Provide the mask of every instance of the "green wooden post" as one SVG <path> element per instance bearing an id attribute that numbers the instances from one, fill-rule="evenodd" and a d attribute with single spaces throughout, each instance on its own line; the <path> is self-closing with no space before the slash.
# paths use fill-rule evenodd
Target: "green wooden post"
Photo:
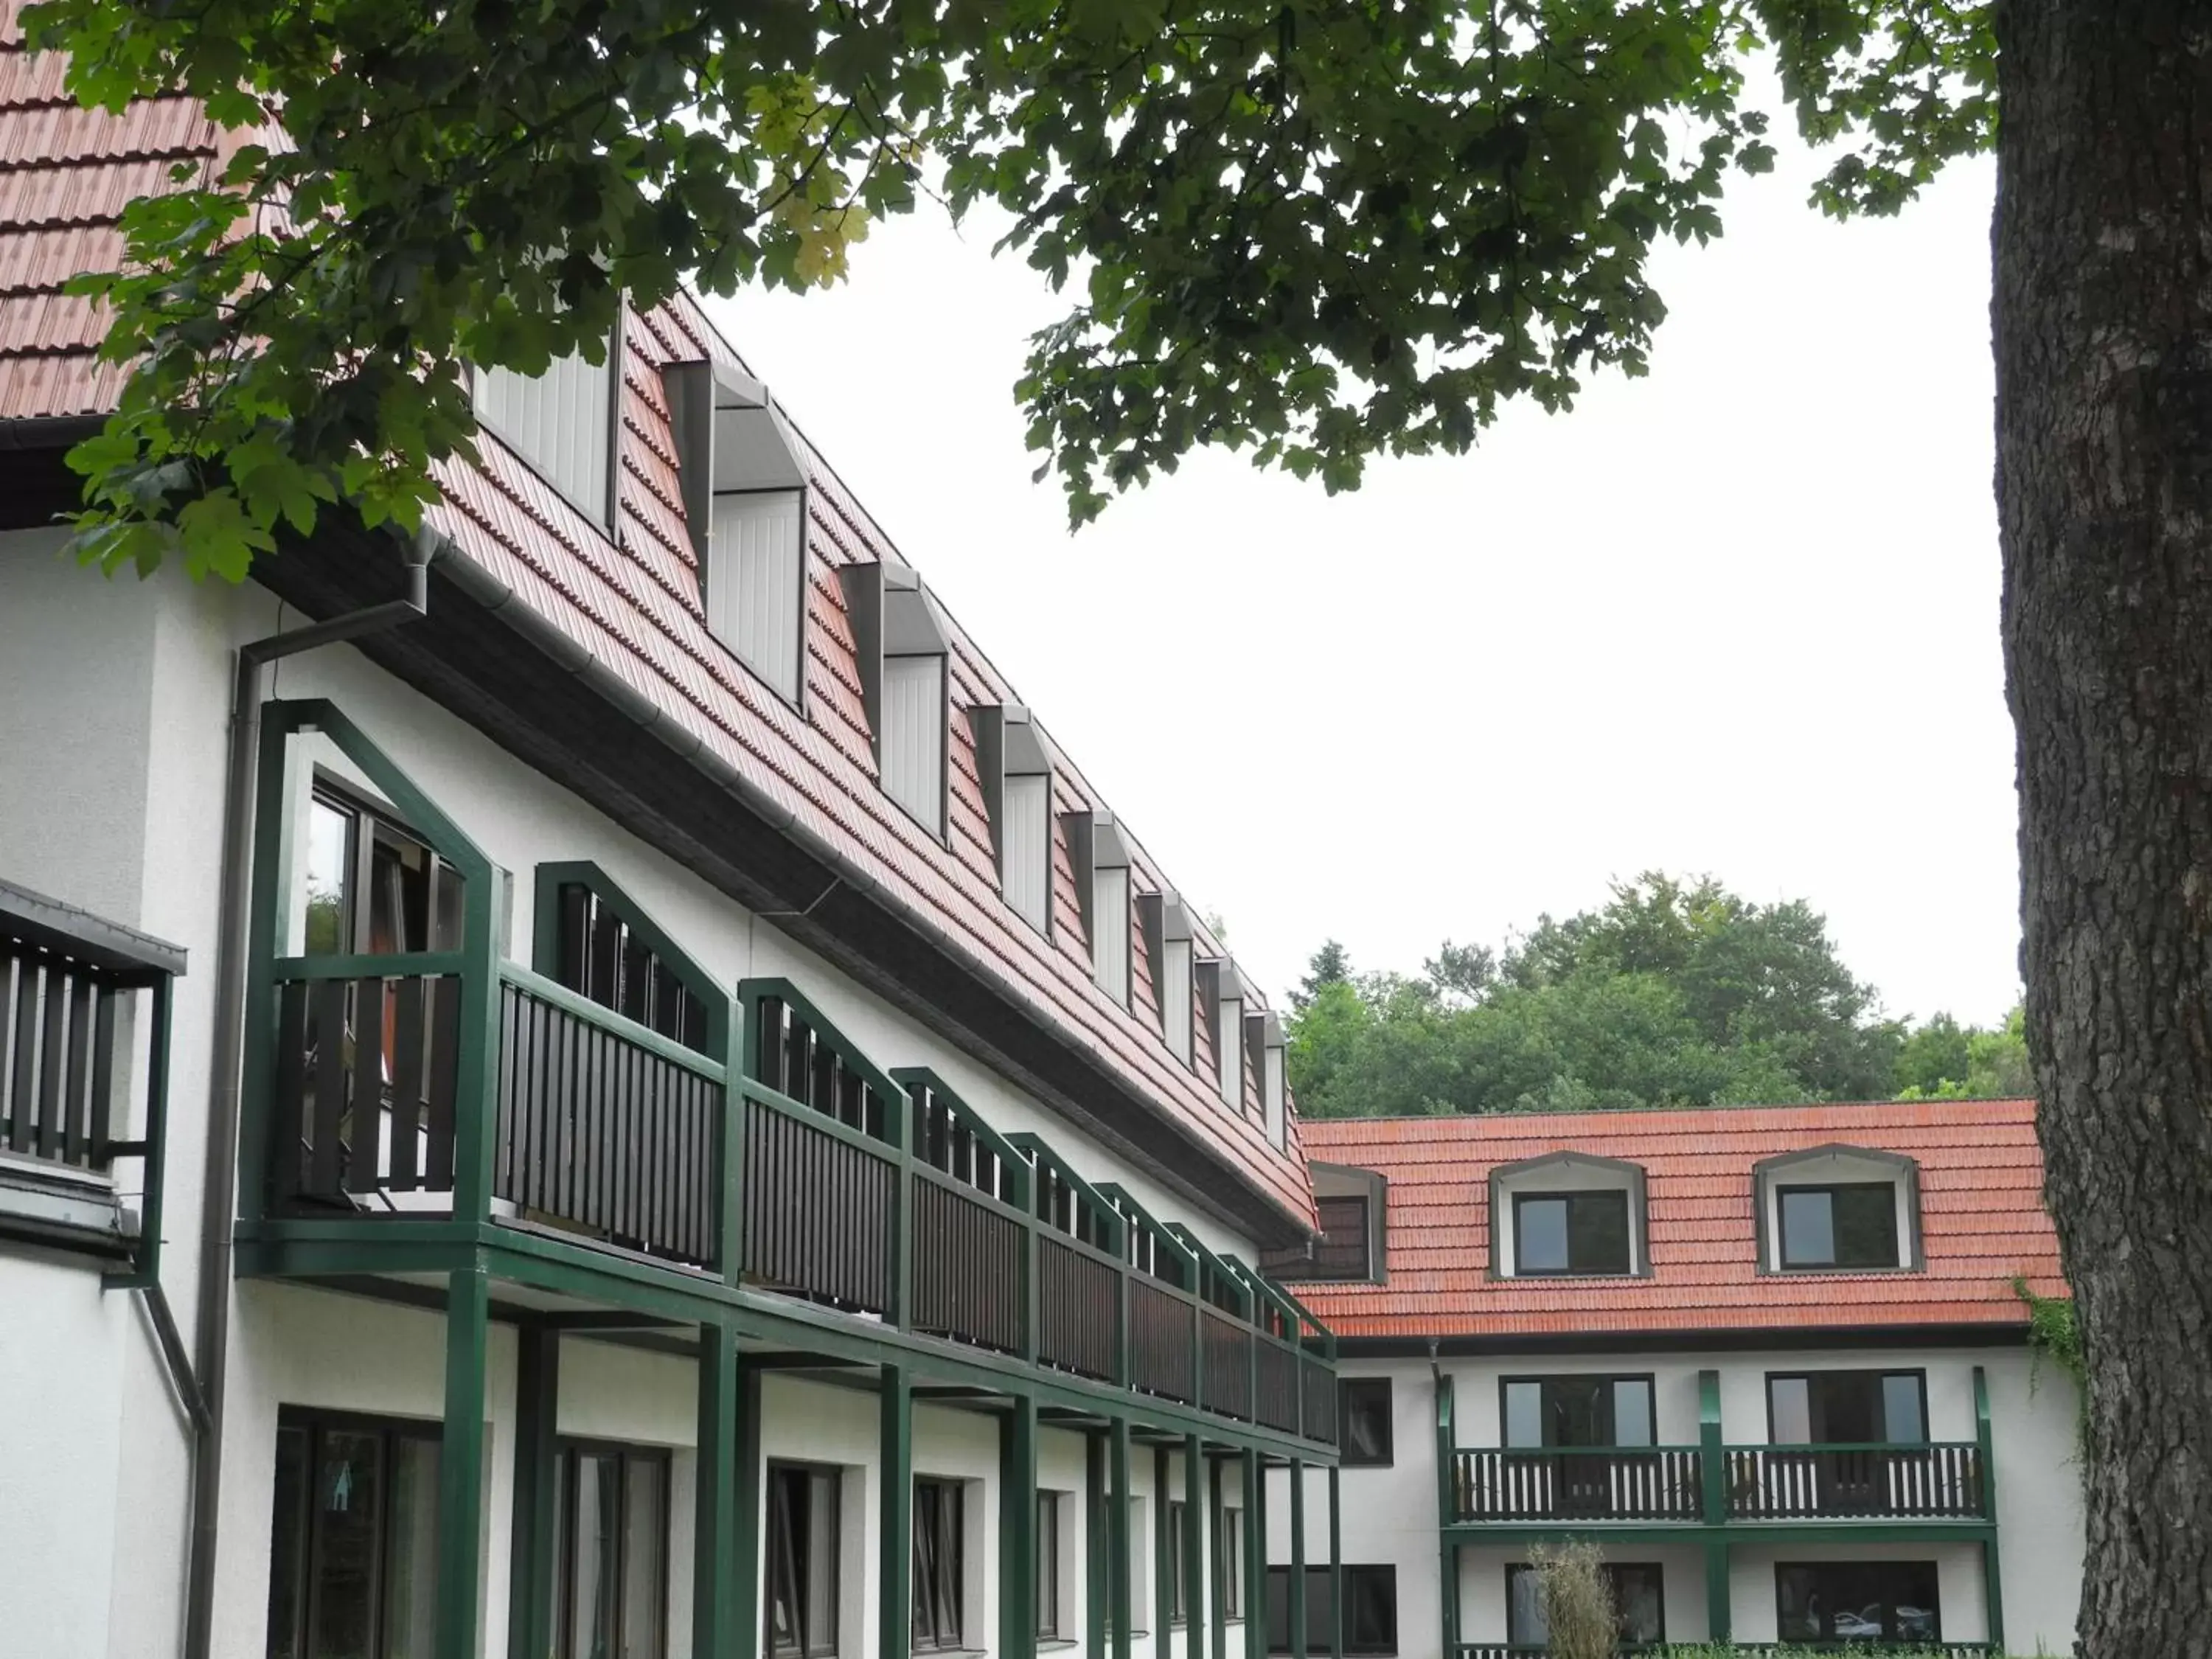
<path id="1" fill-rule="evenodd" d="M 436 1659 L 477 1659 L 477 1616 L 481 1570 L 480 1548 L 489 1313 L 489 1279 L 481 1264 L 448 1274 L 444 1416 L 439 1467 L 439 1497 L 434 1651 Z"/>
<path id="2" fill-rule="evenodd" d="M 1084 1652 L 1092 1659 L 1106 1659 L 1108 1626 L 1108 1594 L 1105 1569 L 1107 1448 L 1101 1436 L 1086 1435 L 1084 1504 L 1085 1619 Z"/>
<path id="3" fill-rule="evenodd" d="M 720 1030 L 710 1030 L 710 1039 L 726 1069 L 721 1096 L 717 1230 L 718 1260 L 724 1280 L 733 1287 L 741 1285 L 744 1268 L 745 1224 L 744 1153 L 748 1104 L 742 1086 L 747 1045 L 736 1001 L 726 997 L 709 1005 Z"/>
<path id="4" fill-rule="evenodd" d="M 692 1651 L 696 1659 L 735 1659 L 741 1640 L 734 1613 L 735 1592 L 745 1564 L 736 1550 L 740 1359 L 728 1326 L 710 1321 L 702 1324 L 696 1382 L 696 1468 L 695 1498 Z"/>
<path id="5" fill-rule="evenodd" d="M 1995 1532 L 1998 1515 L 1991 1414 L 1985 1370 L 1978 1364 L 1972 1370 L 1978 1452 L 1981 1473 L 1982 1514 L 1992 1529 L 1983 1543 L 1987 1637 L 1993 1652 L 2002 1652 L 2005 1644 L 1999 1543 Z"/>
<path id="6" fill-rule="evenodd" d="M 1213 1659 L 1227 1659 L 1226 1620 L 1226 1587 L 1231 1565 L 1227 1559 L 1224 1531 L 1224 1470 L 1220 1459 L 1208 1460 L 1208 1502 L 1206 1538 L 1211 1540 L 1212 1571 L 1205 1577 L 1205 1584 L 1211 1589 L 1208 1595 L 1209 1650 Z"/>
<path id="7" fill-rule="evenodd" d="M 1132 1574 L 1133 1545 L 1131 1525 L 1131 1454 L 1130 1424 L 1127 1417 L 1116 1415 L 1109 1420 L 1110 1490 L 1107 1541 L 1112 1659 L 1131 1659 L 1133 1618 Z"/>
<path id="8" fill-rule="evenodd" d="M 1328 1469 L 1328 1555 L 1331 1604 L 1331 1659 L 1344 1659 L 1345 1630 L 1345 1608 L 1341 1553 L 1340 1469 L 1334 1463 Z"/>
<path id="9" fill-rule="evenodd" d="M 886 1364 L 881 1368 L 879 1468 L 883 1483 L 881 1527 L 879 1536 L 879 1592 L 878 1659 L 908 1659 L 912 1639 L 912 1377 L 905 1365 Z"/>
<path id="10" fill-rule="evenodd" d="M 552 1650 L 553 1569 L 559 1521 L 556 1510 L 560 1334 L 540 1325 L 525 1325 L 519 1333 L 516 1444 L 510 1560 L 511 1582 L 508 1641 L 509 1659 L 544 1659 Z"/>
<path id="11" fill-rule="evenodd" d="M 1307 1652 L 1304 1510 L 1304 1465 L 1301 1460 L 1292 1459 L 1288 1467 L 1289 1498 L 1287 1522 L 1290 1534 L 1290 1572 L 1287 1585 L 1286 1607 L 1288 1645 L 1292 1659 L 1306 1659 Z"/>
<path id="12" fill-rule="evenodd" d="M 1729 1541 L 1724 1535 L 1708 1534 L 1704 1544 L 1708 1611 L 1708 1639 L 1717 1646 L 1728 1644 L 1731 1641 L 1732 1621 L 1732 1595 L 1730 1583 Z"/>
<path id="13" fill-rule="evenodd" d="M 897 1153 L 889 1233 L 892 1252 L 890 1299 L 885 1322 L 904 1330 L 910 1323 L 914 1214 L 913 1116 L 910 1098 L 903 1089 L 894 1088 L 885 1097 L 886 1128 Z M 887 1652 L 881 1659 L 893 1659 Z"/>
<path id="14" fill-rule="evenodd" d="M 283 897 L 282 827 L 285 821 L 284 775 L 289 728 L 284 721 L 264 719 L 260 735 L 254 822 L 257 827 L 252 876 L 240 1085 L 237 1212 L 241 1220 L 258 1220 L 266 1216 L 271 1177 L 276 1051 L 276 994 L 270 966 L 277 952 Z"/>
<path id="15" fill-rule="evenodd" d="M 1170 1523 L 1170 1451 L 1165 1444 L 1155 1445 L 1153 1461 L 1154 1523 L 1152 1528 L 1154 1601 L 1153 1621 L 1155 1659 L 1172 1659 L 1174 1542 Z M 1184 1513 L 1187 1529 L 1196 1512 L 1187 1510 Z"/>
<path id="16" fill-rule="evenodd" d="M 764 1557 L 762 1539 L 765 1469 L 763 1444 L 763 1371 L 757 1363 L 747 1359 L 740 1348 L 736 1354 L 738 1400 L 732 1546 L 720 1569 L 734 1579 L 730 1613 L 736 1656 L 757 1655 L 765 1649 L 760 1600 Z M 695 1659 L 707 1659 L 695 1650 Z"/>
<path id="17" fill-rule="evenodd" d="M 1033 1395 L 1016 1395 L 1007 1414 L 1000 1419 L 1000 1635 L 997 1650 L 1001 1659 L 1036 1659 L 1041 1589 L 1037 1579 L 1040 1541 L 1036 1536 L 1038 1427 L 1037 1406 Z"/>
<path id="18" fill-rule="evenodd" d="M 1241 1455 L 1246 1536 L 1244 1618 L 1246 1659 L 1266 1659 L 1268 1650 L 1266 1592 L 1268 1549 L 1264 1464 L 1258 1450 L 1248 1449 Z"/>
<path id="19" fill-rule="evenodd" d="M 1042 1335 L 1042 1226 L 1037 1212 L 1036 1170 L 1028 1163 L 1017 1158 L 1006 1164 L 1013 1182 L 1016 1201 L 1024 1214 L 1024 1225 L 1018 1242 L 1018 1285 L 1021 1303 L 1020 1352 L 1023 1360 L 1034 1366 L 1040 1359 Z"/>
<path id="20" fill-rule="evenodd" d="M 172 976 L 162 973 L 151 981 L 149 1045 L 149 1078 L 146 1097 L 139 1237 L 132 1250 L 129 1271 L 102 1275 L 104 1289 L 147 1289 L 160 1282 L 163 1205 L 166 1185 L 167 1121 L 173 989 Z"/>
<path id="21" fill-rule="evenodd" d="M 466 880 L 463 893 L 465 967 L 459 991 L 459 1040 L 454 1087 L 456 1130 L 452 1214 L 472 1222 L 488 1222 L 497 1157 L 499 1120 L 495 1094 L 499 1073 L 501 995 L 494 935 L 495 884 L 488 878 Z"/>
<path id="22" fill-rule="evenodd" d="M 1460 1553 L 1457 1544 L 1448 1538 L 1441 1544 L 1439 1564 L 1442 1637 L 1443 1659 L 1457 1659 L 1460 1638 Z"/>

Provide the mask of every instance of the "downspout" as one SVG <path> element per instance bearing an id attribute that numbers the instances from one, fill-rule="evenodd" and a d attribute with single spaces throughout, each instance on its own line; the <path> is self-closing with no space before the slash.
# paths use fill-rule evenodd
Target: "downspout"
<path id="1" fill-rule="evenodd" d="M 245 1060 L 244 1007 L 255 827 L 253 823 L 264 670 L 272 661 L 327 644 L 351 640 L 416 619 L 427 611 L 428 565 L 444 539 L 426 528 L 401 550 L 407 586 L 406 597 L 249 642 L 238 650 L 234 689 L 220 893 L 222 916 L 215 969 L 216 1005 L 200 1246 L 195 1358 L 204 1413 L 195 1423 L 191 1471 L 191 1510 L 185 1638 L 185 1659 L 210 1659 L 220 1496 L 241 1084 Z"/>

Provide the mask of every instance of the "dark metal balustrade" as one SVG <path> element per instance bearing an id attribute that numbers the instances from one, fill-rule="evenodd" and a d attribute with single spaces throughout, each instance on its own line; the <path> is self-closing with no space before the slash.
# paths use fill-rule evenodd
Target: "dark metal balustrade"
<path id="1" fill-rule="evenodd" d="M 1702 1454 L 1695 1446 L 1655 1448 L 1563 1448 L 1536 1449 L 1462 1449 L 1455 1455 L 1451 1476 L 1455 1518 L 1462 1522 L 1699 1521 L 1703 1516 Z"/>
<path id="2" fill-rule="evenodd" d="M 1981 1447 L 1974 1442 L 1905 1445 L 1875 1444 L 1730 1447 L 1724 1449 L 1727 1515 L 1732 1520 L 1824 1518 L 1980 1518 L 1988 1506 Z"/>

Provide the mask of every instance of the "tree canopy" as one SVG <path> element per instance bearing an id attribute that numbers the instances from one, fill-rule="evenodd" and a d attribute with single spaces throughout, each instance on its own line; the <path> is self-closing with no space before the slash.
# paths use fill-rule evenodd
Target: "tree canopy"
<path id="1" fill-rule="evenodd" d="M 2029 1093 L 2020 1013 L 1994 1032 L 1966 1027 L 1942 1013 L 1918 1027 L 1882 1016 L 1875 988 L 1856 979 L 1838 958 L 1822 918 L 1802 900 L 1763 906 L 1741 898 L 1710 878 L 1690 881 L 1650 872 L 1615 887 L 1605 905 L 1558 921 L 1548 915 L 1497 951 L 1447 943 L 1419 974 L 1353 973 L 1347 952 L 1334 940 L 1316 952 L 1287 1027 L 1289 1073 L 1303 1113 L 1315 1116 L 1419 1114 Z"/>
<path id="2" fill-rule="evenodd" d="M 1377 452 L 1463 451 L 1506 398 L 1565 407 L 1594 367 L 1639 372 L 1664 307 L 1644 269 L 1655 241 L 1712 237 L 1728 174 L 1768 167 L 1767 113 L 1746 105 L 1744 64 L 1771 49 L 1802 129 L 1838 153 L 1817 195 L 1831 211 L 1893 209 L 1948 155 L 1986 146 L 1994 131 L 1985 8 L 1796 0 L 1426 0 L 1392 6 L 1227 0 L 935 0 L 890 5 L 387 0 L 45 0 L 23 17 L 33 43 L 68 49 L 75 93 L 102 105 L 185 90 L 238 138 L 218 176 L 183 168 L 168 192 L 129 209 L 125 271 L 83 278 L 112 309 L 108 355 L 138 365 L 116 417 L 75 454 L 88 488 L 79 550 L 113 568 L 182 554 L 193 570 L 242 577 L 252 556 L 342 499 L 371 522 L 413 523 L 436 491 L 434 465 L 471 448 L 469 364 L 538 372 L 557 356 L 604 352 L 619 297 L 649 307 L 689 278 L 707 291 L 835 281 L 870 222 L 935 195 L 955 214 L 987 201 L 1012 215 L 1009 244 L 1072 300 L 1064 318 L 1038 334 L 1017 392 L 1076 521 L 1200 445 L 1223 445 L 1345 489 Z"/>

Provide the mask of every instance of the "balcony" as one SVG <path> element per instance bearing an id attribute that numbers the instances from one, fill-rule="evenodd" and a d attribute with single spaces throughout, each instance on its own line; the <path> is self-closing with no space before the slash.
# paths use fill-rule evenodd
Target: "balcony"
<path id="1" fill-rule="evenodd" d="M 1085 1183 L 1036 1137 L 1001 1138 L 928 1072 L 879 1072 L 785 981 L 748 981 L 708 1045 L 743 1053 L 737 1068 L 511 962 L 487 973 L 462 953 L 278 958 L 270 967 L 270 1216 L 289 1221 L 392 1222 L 468 1218 L 559 1236 L 685 1277 L 738 1285 L 1146 1393 L 1325 1444 L 1335 1440 L 1334 1367 L 1328 1334 L 1273 1285 L 1146 1215 L 1126 1194 Z M 469 1204 L 471 1156 L 482 1158 L 485 1203 Z"/>
<path id="2" fill-rule="evenodd" d="M 1445 1472 L 1439 1493 L 1443 1525 L 1457 1528 L 1623 1527 L 1745 1528 L 1812 1522 L 1988 1527 L 1994 1522 L 1990 1425 L 1985 1377 L 1976 1367 L 1973 1382 L 1976 1437 L 1970 1441 L 1867 1444 L 1728 1444 L 1722 1435 L 1718 1371 L 1700 1372 L 1700 1438 L 1696 1445 L 1520 1449 L 1458 1447 L 1452 1379 L 1442 1379 L 1437 1428 Z"/>
<path id="3" fill-rule="evenodd" d="M 1729 1654 L 1775 1653 L 1791 1655 L 1826 1652 L 1852 1656 L 1856 1659 L 1874 1659 L 1883 1649 L 1862 1643 L 1778 1643 L 1731 1642 L 1726 1650 Z M 1453 1648 L 1457 1659 L 1540 1659 L 1551 1650 L 1543 1644 L 1462 1643 Z M 1917 1659 L 1936 1654 L 1948 1659 L 1978 1659 L 1999 1653 L 1993 1644 L 1978 1641 L 1900 1644 L 1900 1650 Z M 1663 1644 L 1626 1644 L 1615 1650 L 1623 1656 L 1681 1654 L 1686 1658 L 1712 1653 L 1712 1649 L 1699 1644 L 1676 1645 Z"/>

